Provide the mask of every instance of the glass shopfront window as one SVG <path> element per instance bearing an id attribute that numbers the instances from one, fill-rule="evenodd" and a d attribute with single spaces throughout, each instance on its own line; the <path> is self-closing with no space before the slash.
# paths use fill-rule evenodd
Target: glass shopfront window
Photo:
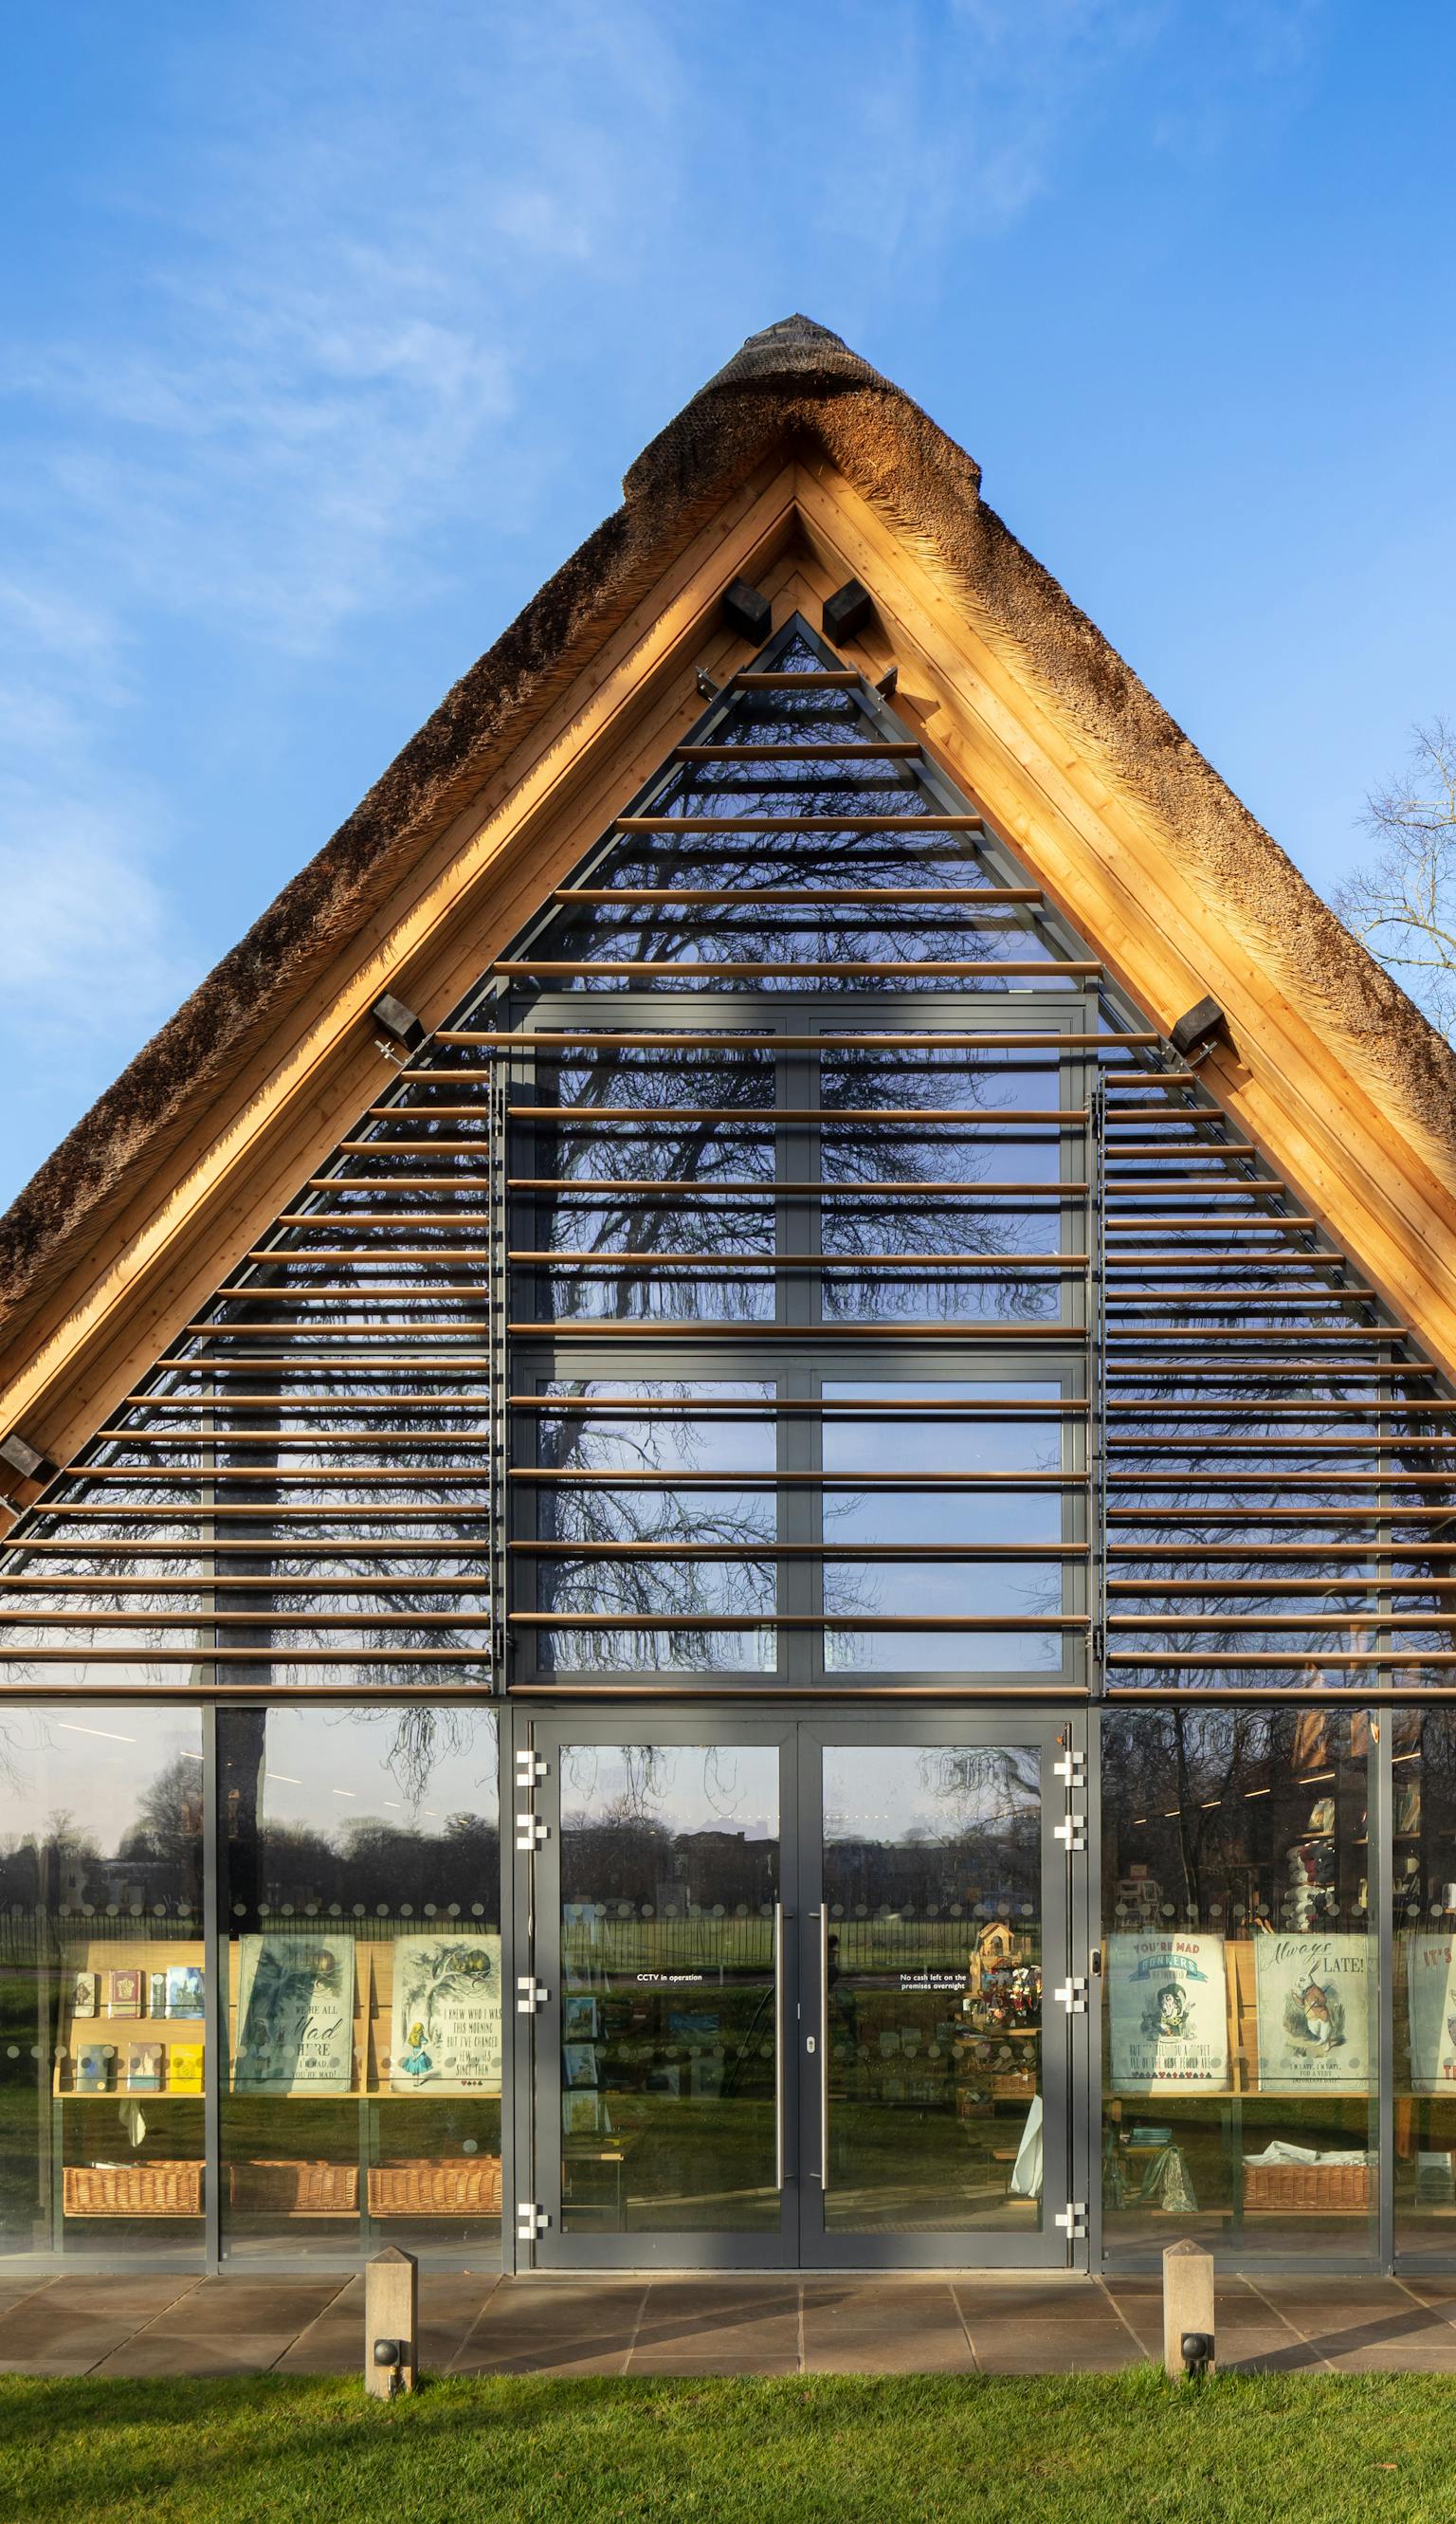
<path id="1" fill-rule="evenodd" d="M 1389 1875 L 1393 1916 L 1394 2247 L 1406 2266 L 1449 2266 L 1456 2254 L 1456 1711 L 1409 1709 L 1392 1713 Z"/>
<path id="2" fill-rule="evenodd" d="M 1378 2246 L 1378 1942 L 1372 1910 L 1375 1723 L 1361 1710 L 1249 1708 L 1130 1710 L 1108 1716 L 1103 1732 L 1104 2240 L 1109 2263 L 1144 2263 L 1184 2234 L 1215 2247 L 1228 2264 L 1315 2257 L 1345 2266 L 1370 2260 Z"/>
<path id="3" fill-rule="evenodd" d="M 197 1711 L 79 1704 L 58 1712 L 10 1708 L 0 1725 L 0 2257 L 194 2257 L 201 2266 L 204 2233 L 205 1957 L 202 1909 L 203 1723 Z"/>
<path id="4" fill-rule="evenodd" d="M 394 2242 L 440 2255 L 496 2241 L 501 2229 L 502 1985 L 497 1718 L 486 1710 L 418 1706 L 338 1709 L 315 1706 L 218 1712 L 219 1914 L 225 1936 L 228 2052 L 221 2103 L 221 2243 L 226 2259 L 340 2255 Z"/>

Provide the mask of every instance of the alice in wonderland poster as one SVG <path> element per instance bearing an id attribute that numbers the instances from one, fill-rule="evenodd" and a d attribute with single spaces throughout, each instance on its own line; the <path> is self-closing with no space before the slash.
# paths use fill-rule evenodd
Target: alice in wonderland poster
<path id="1" fill-rule="evenodd" d="M 1450 1932 L 1410 1932 L 1402 1938 L 1406 1971 L 1411 2092 L 1427 2095 L 1456 2091 L 1456 1945 Z"/>
<path id="2" fill-rule="evenodd" d="M 1363 2093 L 1370 2073 L 1370 1941 L 1361 1934 L 1261 1935 L 1253 1944 L 1261 2092 L 1320 2089 Z"/>
<path id="3" fill-rule="evenodd" d="M 281 1932 L 241 1937 L 238 2012 L 239 2037 L 232 2067 L 233 2091 L 285 2095 L 348 2094 L 352 2087 L 355 1953 L 353 1935 Z"/>
<path id="4" fill-rule="evenodd" d="M 1225 2091 L 1229 2083 L 1228 2025 L 1223 1938 L 1216 1936 L 1152 1931 L 1111 1935 L 1107 1959 L 1112 2088 L 1123 2095 Z"/>
<path id="5" fill-rule="evenodd" d="M 501 2085 L 502 2040 L 501 1945 L 499 1934 L 465 1933 L 449 1935 L 404 1937 L 394 1941 L 390 2082 L 395 2093 L 499 2094 Z"/>

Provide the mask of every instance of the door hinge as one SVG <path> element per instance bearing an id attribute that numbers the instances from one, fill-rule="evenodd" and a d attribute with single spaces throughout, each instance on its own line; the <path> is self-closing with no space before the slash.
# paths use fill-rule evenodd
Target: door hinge
<path id="1" fill-rule="evenodd" d="M 1067 2235 L 1069 2242 L 1085 2239 L 1087 2231 L 1087 2203 L 1069 2202 L 1066 2208 L 1055 2215 L 1054 2224 Z"/>
<path id="2" fill-rule="evenodd" d="M 528 1748 L 521 1748 L 515 1752 L 515 1783 L 518 1788 L 529 1791 L 547 1774 L 547 1766 L 545 1761 Z"/>
<path id="3" fill-rule="evenodd" d="M 546 2232 L 551 2222 L 549 2213 L 534 2201 L 516 2203 L 516 2241 L 523 2243 L 534 2243 Z"/>
<path id="4" fill-rule="evenodd" d="M 517 1978 L 517 2014 L 534 2014 L 547 2003 L 551 1993 L 531 1975 Z"/>
<path id="5" fill-rule="evenodd" d="M 515 1817 L 516 1832 L 515 1847 L 517 1852 L 532 1853 L 549 1837 L 549 1826 L 543 1820 L 528 1813 L 517 1813 Z"/>
<path id="6" fill-rule="evenodd" d="M 1067 1816 L 1064 1820 L 1055 1826 L 1054 1837 L 1063 1844 L 1068 1856 L 1085 1851 L 1087 1845 L 1085 1835 L 1086 1816 L 1074 1813 Z"/>
<path id="7" fill-rule="evenodd" d="M 1065 1782 L 1069 1792 L 1079 1792 L 1086 1787 L 1085 1756 L 1081 1751 L 1069 1749 L 1053 1766 L 1054 1775 Z"/>
<path id="8" fill-rule="evenodd" d="M 1085 2014 L 1088 2011 L 1088 1983 L 1085 1978 L 1070 1976 L 1053 1992 L 1055 2002 L 1064 2008 L 1068 2014 Z"/>

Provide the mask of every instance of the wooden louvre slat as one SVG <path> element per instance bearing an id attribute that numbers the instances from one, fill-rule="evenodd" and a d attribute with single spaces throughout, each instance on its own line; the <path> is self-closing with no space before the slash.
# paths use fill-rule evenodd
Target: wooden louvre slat
<path id="1" fill-rule="evenodd" d="M 921 978 L 965 979 L 1096 978 L 1100 966 L 1061 959 L 751 959 L 689 963 L 674 959 L 616 959 L 535 957 L 497 960 L 492 971 L 503 978 L 620 978 L 675 976 L 687 986 L 712 980 Z"/>
<path id="2" fill-rule="evenodd" d="M 627 887 L 615 888 L 561 887 L 555 890 L 551 899 L 561 905 L 667 906 L 829 907 L 847 905 L 974 905 L 991 909 L 1043 903 L 1041 889 L 979 887 L 743 887 L 730 889 Z"/>
<path id="3" fill-rule="evenodd" d="M 512 1105 L 507 1114 L 510 1121 L 628 1124 L 634 1127 L 711 1122 L 801 1127 L 819 1126 L 835 1129 L 858 1126 L 913 1125 L 956 1128 L 1011 1135 L 1028 1126 L 1065 1127 L 1085 1124 L 1089 1117 L 1086 1107 L 1004 1107 L 992 1112 L 970 1112 L 954 1107 L 794 1107 L 552 1105 L 543 1103 Z"/>
<path id="4" fill-rule="evenodd" d="M 868 737 L 862 741 L 847 745 L 779 743 L 716 744 L 685 744 L 673 747 L 672 759 L 684 762 L 714 762 L 728 764 L 738 761 L 776 760 L 841 760 L 863 761 L 884 758 L 924 758 L 924 748 L 918 741 L 889 742 Z"/>
<path id="5" fill-rule="evenodd" d="M 1078 1488 L 1089 1477 L 1081 1472 L 974 1472 L 932 1470 L 922 1473 L 849 1473 L 779 1469 L 734 1473 L 670 1470 L 599 1470 L 512 1465 L 507 1476 L 511 1482 L 614 1489 L 644 1487 L 679 1491 L 725 1489 L 729 1490 L 811 1487 L 835 1490 L 939 1490 L 945 1488 L 1015 1491 Z"/>
<path id="6" fill-rule="evenodd" d="M 508 1618 L 511 1627 L 583 1630 L 747 1631 L 761 1629 L 860 1629 L 877 1632 L 1002 1632 L 1080 1631 L 1087 1627 L 1086 1616 L 915 1616 L 806 1614 L 725 1614 L 712 1610 L 696 1614 L 602 1613 L 512 1612 Z"/>
<path id="7" fill-rule="evenodd" d="M 716 834 L 728 839 L 739 833 L 850 832 L 907 834 L 931 837 L 944 832 L 984 832 L 984 820 L 980 815 L 947 813 L 939 810 L 906 816 L 886 813 L 857 816 L 834 813 L 784 816 L 627 815 L 614 819 L 613 831 L 630 835 Z"/>
<path id="8" fill-rule="evenodd" d="M 711 1033 L 665 1025 L 654 1029 L 619 1030 L 606 1016 L 596 1027 L 571 1031 L 549 1029 L 510 1032 L 476 1029 L 441 1029 L 431 1041 L 449 1046 L 472 1045 L 499 1052 L 550 1050 L 569 1046 L 588 1049 L 700 1049 L 728 1054 L 792 1051 L 948 1051 L 995 1049 L 1085 1049 L 1111 1051 L 1157 1041 L 1152 1035 L 1114 1038 L 1088 1032 L 1027 1028 L 997 1031 L 992 1029 L 849 1033 L 752 1033 L 742 1024 Z M 411 1068 L 405 1074 L 412 1079 L 431 1073 Z"/>

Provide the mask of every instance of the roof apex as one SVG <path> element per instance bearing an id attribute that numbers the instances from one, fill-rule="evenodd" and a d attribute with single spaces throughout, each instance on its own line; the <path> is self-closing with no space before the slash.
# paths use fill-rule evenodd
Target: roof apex
<path id="1" fill-rule="evenodd" d="M 798 312 L 747 337 L 738 351 L 719 368 L 700 391 L 707 392 L 726 383 L 756 382 L 769 374 L 814 370 L 825 366 L 846 367 L 861 379 L 870 378 L 885 382 L 878 371 L 851 350 L 840 335 Z"/>
<path id="2" fill-rule="evenodd" d="M 816 432 L 824 409 L 863 396 L 864 429 L 869 442 L 879 436 L 890 412 L 923 439 L 932 463 L 950 459 L 958 469 L 962 496 L 979 498 L 980 468 L 930 420 L 907 394 L 826 327 L 797 312 L 752 335 L 648 444 L 622 478 L 627 503 L 678 496 L 692 487 L 701 493 L 705 479 L 725 461 L 742 462 L 747 438 L 754 436 L 760 452 L 776 433 Z"/>

